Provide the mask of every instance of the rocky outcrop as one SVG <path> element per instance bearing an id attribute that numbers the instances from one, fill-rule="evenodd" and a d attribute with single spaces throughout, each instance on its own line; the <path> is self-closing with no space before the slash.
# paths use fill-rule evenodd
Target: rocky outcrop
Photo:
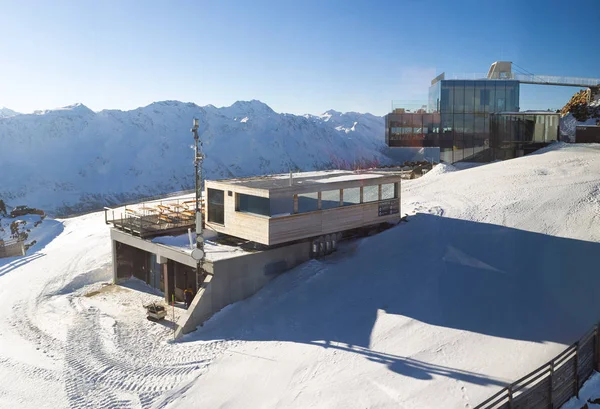
<path id="1" fill-rule="evenodd" d="M 600 118 L 600 106 L 593 103 L 596 102 L 592 97 L 597 95 L 597 89 L 595 93 L 590 89 L 578 91 L 560 111 L 562 117 L 570 114 L 579 122 L 584 122 L 591 118 Z"/>

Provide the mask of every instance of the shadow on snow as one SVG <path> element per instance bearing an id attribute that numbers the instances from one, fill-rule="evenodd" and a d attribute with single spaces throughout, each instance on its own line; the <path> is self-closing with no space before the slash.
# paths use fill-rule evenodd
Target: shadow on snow
<path id="1" fill-rule="evenodd" d="M 600 279 L 597 269 L 597 256 L 600 252 L 600 243 L 558 237 L 494 225 L 418 213 L 410 222 L 360 242 L 356 254 L 309 262 L 279 277 L 254 296 L 226 308 L 185 340 L 235 339 L 297 342 L 345 349 L 365 355 L 369 359 L 385 363 L 393 371 L 425 380 L 433 374 L 441 374 L 479 384 L 497 383 L 487 377 L 369 350 L 370 338 L 379 311 L 406 317 L 433 325 L 469 331 L 497 337 L 538 342 L 572 343 L 586 332 L 600 317 L 600 299 L 597 295 Z"/>

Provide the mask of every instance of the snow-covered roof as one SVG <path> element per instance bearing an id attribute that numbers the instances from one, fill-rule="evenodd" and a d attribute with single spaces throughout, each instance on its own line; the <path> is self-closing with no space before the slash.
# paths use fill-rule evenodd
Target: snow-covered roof
<path id="1" fill-rule="evenodd" d="M 239 247 L 220 244 L 210 239 L 205 239 L 204 248 L 206 260 L 212 262 L 239 256 L 248 253 L 248 252 Z M 188 233 L 176 236 L 162 236 L 152 239 L 152 243 L 156 243 L 166 245 L 184 253 L 191 255 L 190 243 Z M 192 243 L 195 243 L 196 238 L 196 234 L 192 232 Z"/>
<path id="2" fill-rule="evenodd" d="M 330 170 L 328 171 L 321 171 L 293 173 L 291 178 L 294 186 L 301 186 L 304 188 L 311 186 L 321 188 L 324 183 L 329 183 L 359 181 L 395 177 L 400 178 L 400 172 L 397 170 L 377 170 L 359 171 L 337 170 Z M 255 177 L 220 180 L 212 181 L 215 183 L 226 184 L 234 186 L 240 186 L 253 189 L 269 190 L 286 189 L 290 187 L 290 174 L 282 174 Z M 370 184 L 375 184 L 378 182 L 374 182 Z"/>

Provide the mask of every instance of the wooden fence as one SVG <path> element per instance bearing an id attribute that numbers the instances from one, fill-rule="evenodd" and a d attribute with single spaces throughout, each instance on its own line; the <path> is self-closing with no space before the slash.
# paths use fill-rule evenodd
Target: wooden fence
<path id="1" fill-rule="evenodd" d="M 10 241 L 0 241 L 0 258 L 19 256 L 25 255 L 24 242 L 22 241 L 12 240 Z"/>
<path id="2" fill-rule="evenodd" d="M 578 396 L 580 387 L 592 374 L 595 368 L 598 371 L 600 340 L 598 323 L 583 337 L 549 362 L 522 378 L 504 388 L 479 405 L 474 409 L 558 409 L 573 396 Z"/>

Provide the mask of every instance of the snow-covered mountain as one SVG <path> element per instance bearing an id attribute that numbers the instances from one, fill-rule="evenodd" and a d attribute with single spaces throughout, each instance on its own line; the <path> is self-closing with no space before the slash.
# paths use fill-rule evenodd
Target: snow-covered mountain
<path id="1" fill-rule="evenodd" d="M 108 110 L 95 112 L 81 104 L 56 109 L 0 118 L 0 173 L 3 177 L 0 186 L 0 197 L 9 205 L 25 204 L 53 211 L 67 213 L 90 209 L 131 199 L 191 188 L 194 181 L 192 161 L 193 156 L 191 126 L 193 117 L 200 118 L 200 133 L 206 155 L 204 167 L 206 178 L 225 178 L 297 170 L 308 170 L 349 165 L 366 161 L 386 163 L 389 159 L 381 153 L 384 148 L 384 119 L 370 114 L 327 112 L 320 116 L 309 115 L 301 116 L 277 113 L 261 101 L 239 101 L 228 107 L 219 108 L 175 101 L 158 102 L 130 111 Z"/>
<path id="2" fill-rule="evenodd" d="M 12 117 L 18 115 L 19 115 L 19 113 L 10 109 L 4 107 L 0 107 L 0 118 L 5 118 Z"/>

